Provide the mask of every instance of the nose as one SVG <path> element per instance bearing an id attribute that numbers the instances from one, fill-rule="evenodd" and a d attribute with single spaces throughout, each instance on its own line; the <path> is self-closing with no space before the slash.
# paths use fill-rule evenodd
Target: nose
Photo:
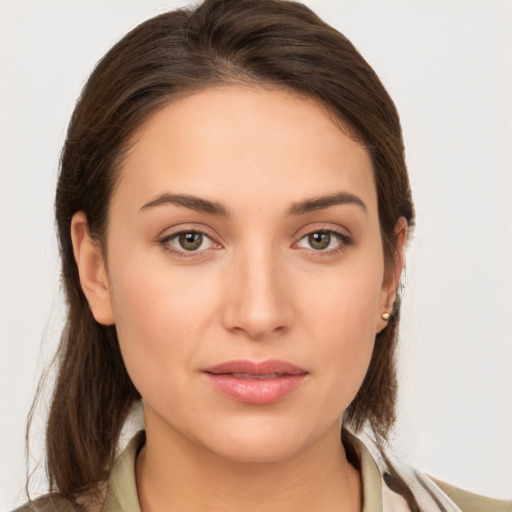
<path id="1" fill-rule="evenodd" d="M 252 339 L 259 340 L 266 340 L 286 332 L 291 328 L 294 316 L 292 298 L 293 294 L 290 288 L 291 284 L 284 270 L 271 250 L 261 250 L 250 254 L 240 255 L 236 260 L 226 286 L 227 291 L 223 319 L 225 327 L 232 332 L 243 334 Z"/>

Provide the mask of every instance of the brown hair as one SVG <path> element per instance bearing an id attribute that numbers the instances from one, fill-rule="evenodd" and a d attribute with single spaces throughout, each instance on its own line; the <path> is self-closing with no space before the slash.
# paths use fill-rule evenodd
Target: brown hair
<path id="1" fill-rule="evenodd" d="M 395 257 L 395 225 L 403 215 L 411 226 L 414 217 L 399 119 L 395 106 L 375 73 L 349 41 L 302 4 L 277 0 L 207 0 L 197 8 L 179 10 L 160 15 L 139 25 L 114 46 L 99 63 L 85 86 L 72 117 L 61 159 L 61 171 L 56 194 L 56 214 L 62 261 L 62 273 L 69 314 L 58 352 L 58 373 L 47 426 L 47 466 L 51 491 L 57 490 L 70 499 L 95 490 L 109 477 L 121 428 L 131 407 L 140 397 L 127 374 L 119 348 L 115 326 L 102 326 L 94 320 L 80 285 L 69 231 L 72 217 L 78 210 L 86 213 L 91 235 L 102 245 L 108 224 L 109 203 L 130 138 L 146 119 L 174 98 L 210 86 L 229 83 L 254 84 L 291 90 L 321 102 L 370 153 L 373 162 L 386 269 L 390 269 Z M 378 336 L 370 366 L 362 386 L 345 415 L 345 421 L 358 431 L 367 421 L 378 437 L 384 438 L 394 420 L 396 391 L 394 352 L 400 307 L 397 298 L 392 319 Z"/>

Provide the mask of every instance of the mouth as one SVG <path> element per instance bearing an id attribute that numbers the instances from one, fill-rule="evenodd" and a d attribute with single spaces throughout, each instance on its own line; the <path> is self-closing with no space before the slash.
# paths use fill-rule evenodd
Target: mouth
<path id="1" fill-rule="evenodd" d="M 205 369 L 203 372 L 217 391 L 231 399 L 248 404 L 257 405 L 271 404 L 280 401 L 297 389 L 303 382 L 308 374 L 306 370 L 284 361 L 274 360 L 269 360 L 261 362 L 256 362 L 244 360 L 231 361 Z"/>
<path id="2" fill-rule="evenodd" d="M 287 375 L 288 374 L 273 372 L 275 373 L 266 374 L 262 375 L 258 374 L 243 373 L 238 372 L 229 374 L 236 378 L 245 379 L 267 380 L 282 377 Z M 225 373 L 221 375 L 227 375 Z"/>

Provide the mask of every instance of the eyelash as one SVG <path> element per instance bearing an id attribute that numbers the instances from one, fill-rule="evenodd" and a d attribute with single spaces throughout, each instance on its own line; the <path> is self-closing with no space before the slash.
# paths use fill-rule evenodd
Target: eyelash
<path id="1" fill-rule="evenodd" d="M 204 249 L 200 251 L 194 250 L 193 251 L 181 250 L 171 245 L 171 241 L 181 236 L 179 235 L 195 234 L 199 235 L 203 237 L 202 245 L 205 238 L 211 241 L 212 246 L 216 245 L 220 247 L 220 244 L 217 244 L 209 235 L 202 231 L 193 229 L 187 230 L 182 230 L 161 238 L 158 242 L 162 249 L 167 252 L 183 257 L 187 258 L 194 257 L 198 257 L 208 249 Z"/>
<path id="2" fill-rule="evenodd" d="M 174 254 L 180 257 L 191 258 L 201 257 L 204 252 L 213 247 L 217 248 L 222 246 L 216 242 L 206 233 L 200 230 L 191 229 L 189 230 L 182 230 L 166 236 L 158 240 L 158 243 L 164 251 Z M 315 256 L 323 257 L 335 255 L 340 253 L 353 244 L 353 240 L 345 234 L 331 229 L 317 229 L 306 233 L 296 242 L 292 246 L 312 252 Z M 211 246 L 205 249 L 188 251 L 179 249 L 171 244 L 172 240 L 186 234 L 196 234 L 203 237 L 201 246 L 205 238 L 211 241 Z M 296 245 L 303 240 L 312 235 L 320 233 L 327 234 L 337 239 L 338 243 L 336 247 L 326 250 L 316 250 L 312 248 L 304 248 Z"/>
<path id="3" fill-rule="evenodd" d="M 307 248 L 303 248 L 306 250 L 314 251 L 313 252 L 315 256 L 326 257 L 335 255 L 340 253 L 346 250 L 349 246 L 353 245 L 353 241 L 351 237 L 343 233 L 330 229 L 318 229 L 309 232 L 303 235 L 294 245 L 296 245 L 302 241 L 312 235 L 317 234 L 327 234 L 331 237 L 335 238 L 338 242 L 335 247 L 327 250 L 318 250 Z"/>

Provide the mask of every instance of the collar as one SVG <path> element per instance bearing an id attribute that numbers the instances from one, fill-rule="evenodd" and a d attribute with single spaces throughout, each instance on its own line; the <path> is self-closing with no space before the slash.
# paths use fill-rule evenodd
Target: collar
<path id="1" fill-rule="evenodd" d="M 363 486 L 363 512 L 407 512 L 423 510 L 444 510 L 448 512 L 462 512 L 459 508 L 452 502 L 430 478 L 404 464 L 399 462 L 376 446 L 369 438 L 365 437 L 364 441 L 349 430 L 343 429 L 343 441 L 347 450 L 357 455 Z M 117 460 L 112 471 L 107 493 L 102 512 L 141 512 L 137 494 L 135 474 L 135 463 L 137 455 L 145 443 L 145 433 L 143 430 L 135 434 Z"/>

